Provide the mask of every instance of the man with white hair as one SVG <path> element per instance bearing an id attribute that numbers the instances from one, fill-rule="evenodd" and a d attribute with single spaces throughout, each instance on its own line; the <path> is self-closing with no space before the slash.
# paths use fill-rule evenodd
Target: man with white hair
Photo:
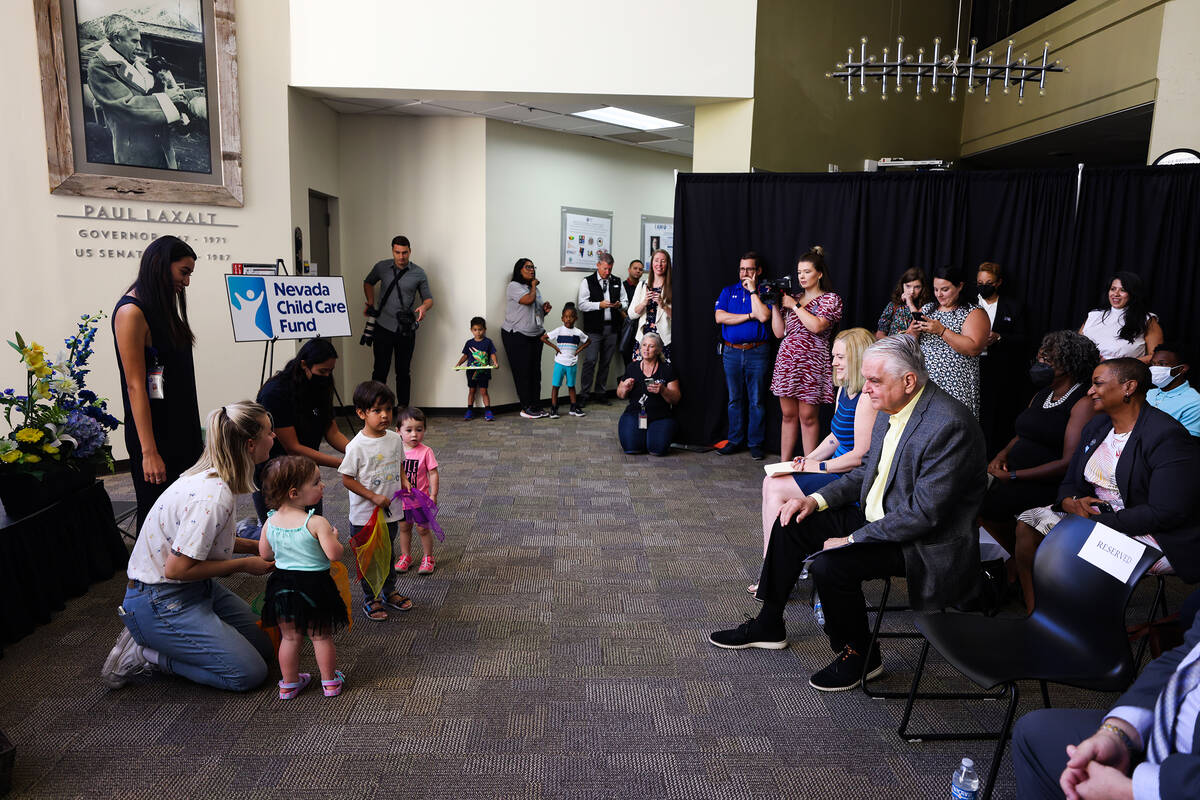
<path id="1" fill-rule="evenodd" d="M 869 452 L 862 465 L 816 493 L 784 505 L 772 532 L 757 593 L 764 606 L 758 616 L 737 628 L 711 634 L 710 643 L 728 649 L 787 647 L 783 609 L 807 558 L 816 553 L 809 569 L 825 613 L 825 630 L 837 658 L 811 677 L 810 684 L 821 691 L 842 691 L 858 687 L 865 661 L 869 678 L 883 672 L 878 647 L 867 653 L 870 640 L 862 581 L 887 576 L 906 576 L 910 605 L 917 610 L 936 610 L 968 600 L 978 586 L 979 547 L 975 518 L 986 487 L 985 448 L 981 428 L 968 408 L 929 381 L 920 348 L 912 337 L 899 335 L 880 340 L 863 351 L 864 392 L 878 411 Z"/>
<path id="2" fill-rule="evenodd" d="M 167 126 L 183 119 L 175 104 L 188 102 L 188 92 L 178 87 L 168 73 L 153 74 L 146 65 L 140 30 L 134 21 L 122 14 L 112 14 L 105 21 L 106 43 L 98 49 L 87 66 L 87 83 L 104 112 L 113 143 L 114 164 L 165 169 L 179 169 Z"/>

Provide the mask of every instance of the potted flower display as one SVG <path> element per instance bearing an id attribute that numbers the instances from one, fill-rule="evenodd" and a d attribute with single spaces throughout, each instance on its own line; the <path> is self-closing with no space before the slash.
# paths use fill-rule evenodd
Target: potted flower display
<path id="1" fill-rule="evenodd" d="M 112 471 L 113 463 L 107 434 L 121 423 L 107 411 L 107 401 L 86 388 L 85 380 L 98 324 L 105 314 L 81 315 L 77 334 L 65 340 L 66 348 L 50 359 L 42 345 L 25 341 L 18 331 L 15 342 L 9 342 L 26 368 L 26 384 L 23 395 L 11 387 L 0 393 L 0 406 L 10 430 L 0 441 L 0 497 L 10 518 L 23 516 L 53 502 L 67 492 L 92 484 L 97 470 Z"/>

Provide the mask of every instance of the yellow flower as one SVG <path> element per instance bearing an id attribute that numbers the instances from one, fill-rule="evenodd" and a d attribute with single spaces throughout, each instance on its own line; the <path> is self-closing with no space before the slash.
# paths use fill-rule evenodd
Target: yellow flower
<path id="1" fill-rule="evenodd" d="M 20 459 L 22 454 L 20 450 L 14 449 L 0 454 L 0 462 L 9 463 L 13 463 Z"/>
<path id="2" fill-rule="evenodd" d="M 48 444 L 44 444 L 42 448 L 45 453 L 53 455 L 59 453 L 59 448 L 51 444 L 47 443 Z"/>
<path id="3" fill-rule="evenodd" d="M 24 461 L 27 463 L 36 463 L 41 460 L 40 456 L 34 454 L 26 453 L 24 456 Z"/>
<path id="4" fill-rule="evenodd" d="M 18 441 L 32 443 L 40 441 L 45 436 L 43 431 L 28 427 L 24 427 L 17 431 L 15 438 Z"/>
<path id="5" fill-rule="evenodd" d="M 41 362 L 41 364 L 31 369 L 39 379 L 45 379 L 50 377 L 53 373 L 53 369 L 44 362 Z"/>

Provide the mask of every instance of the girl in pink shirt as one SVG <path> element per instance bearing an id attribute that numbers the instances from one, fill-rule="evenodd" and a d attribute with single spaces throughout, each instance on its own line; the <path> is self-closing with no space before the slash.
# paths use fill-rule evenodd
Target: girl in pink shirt
<path id="1" fill-rule="evenodd" d="M 409 486 L 427 494 L 436 506 L 439 487 L 438 464 L 432 450 L 423 443 L 426 424 L 425 416 L 419 408 L 410 406 L 400 413 L 398 424 L 405 448 L 404 467 Z M 406 520 L 399 525 L 401 555 L 394 568 L 399 572 L 405 572 L 413 565 L 410 553 L 413 524 Z M 429 575 L 434 571 L 435 563 L 432 553 L 433 535 L 430 529 L 418 526 L 423 555 L 418 570 L 418 575 Z"/>

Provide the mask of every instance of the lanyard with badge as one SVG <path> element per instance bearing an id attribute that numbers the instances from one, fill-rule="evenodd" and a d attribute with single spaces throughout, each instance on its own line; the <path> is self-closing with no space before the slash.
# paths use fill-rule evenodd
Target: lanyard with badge
<path id="1" fill-rule="evenodd" d="M 164 381 L 164 366 L 158 355 L 157 349 L 151 346 L 148 350 L 147 375 L 147 387 L 149 399 L 165 400 Z"/>

